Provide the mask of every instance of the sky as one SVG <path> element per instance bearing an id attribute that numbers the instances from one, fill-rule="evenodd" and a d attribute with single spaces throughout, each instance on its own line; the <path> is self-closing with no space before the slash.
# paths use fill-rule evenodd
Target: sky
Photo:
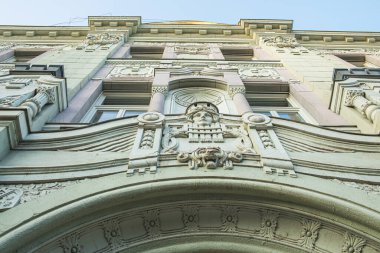
<path id="1" fill-rule="evenodd" d="M 1 6 L 0 25 L 41 25 L 78 26 L 87 25 L 87 16 L 141 16 L 144 23 L 177 20 L 199 20 L 233 24 L 237 24 L 239 20 L 244 18 L 259 19 L 294 19 L 293 30 L 321 30 L 344 31 L 371 31 L 380 32 L 380 0 L 255 0 L 123 0 L 14 0 L 1 0 Z"/>

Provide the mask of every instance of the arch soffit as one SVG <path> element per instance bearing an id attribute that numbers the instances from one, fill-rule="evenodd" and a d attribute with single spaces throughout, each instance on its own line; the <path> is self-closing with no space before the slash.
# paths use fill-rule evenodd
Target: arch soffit
<path id="1" fill-rule="evenodd" d="M 179 178 L 175 180 L 145 182 L 144 184 L 131 184 L 122 186 L 116 175 L 108 177 L 109 182 L 101 184 L 88 183 L 101 186 L 95 191 L 88 185 L 78 185 L 58 194 L 63 196 L 47 196 L 47 201 L 51 206 L 31 202 L 13 209 L 3 214 L 3 218 L 9 222 L 8 227 L 3 225 L 2 230 L 3 234 L 0 245 L 3 251 L 14 250 L 20 245 L 16 238 L 23 238 L 25 244 L 25 252 L 44 242 L 57 243 L 67 233 L 83 233 L 89 227 L 94 228 L 103 224 L 105 220 L 116 219 L 121 219 L 135 215 L 140 217 L 140 223 L 144 224 L 144 214 L 152 217 L 151 210 L 159 210 L 163 213 L 175 209 L 182 210 L 186 206 L 196 206 L 198 211 L 216 209 L 220 213 L 214 213 L 214 217 L 227 219 L 226 212 L 237 218 L 241 224 L 249 213 L 255 217 L 275 216 L 277 228 L 281 229 L 281 222 L 289 225 L 294 220 L 299 228 L 303 221 L 315 221 L 320 224 L 319 230 L 329 228 L 333 231 L 339 231 L 341 242 L 345 236 L 353 236 L 361 239 L 368 235 L 365 240 L 372 247 L 379 247 L 380 239 L 380 216 L 376 209 L 365 203 L 365 198 L 358 196 L 353 202 L 338 196 L 345 192 L 347 196 L 357 195 L 357 191 L 352 195 L 353 189 L 340 189 L 325 182 L 326 189 L 319 191 L 307 189 L 308 180 L 296 186 L 291 186 L 279 180 L 275 182 L 226 178 Z M 235 235 L 247 236 L 250 232 L 246 230 L 241 233 L 237 229 L 237 223 L 232 223 L 232 230 L 223 230 L 223 223 L 216 225 L 222 234 L 226 232 L 231 232 Z M 289 242 L 278 242 L 279 238 L 261 235 L 262 239 L 290 246 Z M 249 237 L 260 239 L 260 220 L 256 228 Z M 182 233 L 174 229 L 174 236 Z M 369 202 L 378 203 L 378 200 L 369 200 Z M 177 213 L 177 218 L 182 215 Z M 317 186 L 319 182 L 312 184 Z M 75 187 L 81 187 L 81 191 Z M 150 237 L 148 228 L 148 238 Z M 42 199 L 37 202 L 45 201 Z M 31 229 L 35 232 L 30 233 Z"/>
<path id="2" fill-rule="evenodd" d="M 183 88 L 198 87 L 215 88 L 217 89 L 226 91 L 228 87 L 228 83 L 223 79 L 225 78 L 217 77 L 175 77 L 170 79 L 168 83 L 168 89 L 169 91 L 178 89 Z"/>

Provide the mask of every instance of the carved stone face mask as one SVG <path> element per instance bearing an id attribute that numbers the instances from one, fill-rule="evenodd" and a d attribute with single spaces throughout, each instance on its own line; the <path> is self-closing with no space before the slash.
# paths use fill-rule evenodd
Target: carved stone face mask
<path id="1" fill-rule="evenodd" d="M 205 111 L 199 111 L 193 115 L 193 121 L 194 123 L 199 125 L 202 126 L 210 125 L 212 123 L 213 119 L 211 114 Z"/>

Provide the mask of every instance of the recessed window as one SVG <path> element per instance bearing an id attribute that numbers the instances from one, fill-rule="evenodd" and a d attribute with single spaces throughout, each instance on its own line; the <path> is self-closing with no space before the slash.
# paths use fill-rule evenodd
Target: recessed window
<path id="1" fill-rule="evenodd" d="M 221 51 L 226 61 L 251 61 L 254 56 L 254 52 L 252 48 L 221 48 Z"/>
<path id="2" fill-rule="evenodd" d="M 130 54 L 132 59 L 144 60 L 148 60 L 161 59 L 164 51 L 164 47 L 142 47 L 132 46 L 130 50 Z"/>
<path id="3" fill-rule="evenodd" d="M 368 59 L 366 55 L 358 54 L 336 54 L 335 56 L 357 67 L 375 68 L 379 67 L 373 63 Z"/>
<path id="4" fill-rule="evenodd" d="M 132 104 L 128 103 L 131 102 L 128 97 L 122 99 L 119 94 L 115 100 L 112 99 L 112 93 L 107 92 L 107 97 L 102 93 L 97 100 L 96 100 L 91 108 L 82 119 L 80 123 L 95 123 L 102 122 L 118 118 L 128 117 L 132 117 L 137 116 L 147 111 L 148 107 L 147 103 L 138 104 L 136 100 L 132 100 Z M 117 101 L 114 105 L 112 101 Z"/>

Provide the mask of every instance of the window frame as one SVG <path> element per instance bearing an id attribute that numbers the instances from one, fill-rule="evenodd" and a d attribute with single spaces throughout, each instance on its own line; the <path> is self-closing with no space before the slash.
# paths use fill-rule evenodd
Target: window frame
<path id="1" fill-rule="evenodd" d="M 125 105 L 103 105 L 104 102 L 106 98 L 106 96 L 102 92 L 92 105 L 89 111 L 84 115 L 80 121 L 80 123 L 97 123 L 102 122 L 104 121 L 94 122 L 93 121 L 96 116 L 97 112 L 102 111 L 117 111 L 117 116 L 113 119 L 119 118 L 123 118 L 125 113 L 129 111 L 139 111 L 146 112 L 148 109 L 148 105 L 129 105 L 128 106 L 127 101 Z"/>

